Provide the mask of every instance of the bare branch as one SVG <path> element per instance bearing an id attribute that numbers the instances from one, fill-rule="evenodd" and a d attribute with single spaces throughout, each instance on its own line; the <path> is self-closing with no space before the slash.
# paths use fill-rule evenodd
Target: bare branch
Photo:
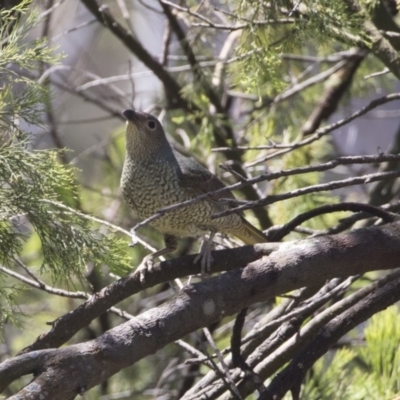
<path id="1" fill-rule="evenodd" d="M 385 226 L 359 230 L 345 234 L 282 245 L 281 249 L 248 265 L 243 269 L 231 271 L 201 283 L 187 286 L 177 295 L 169 301 L 138 316 L 108 331 L 97 339 L 53 351 L 31 383 L 15 396 L 22 396 L 30 393 L 32 399 L 39 399 L 40 393 L 45 389 L 49 399 L 56 393 L 59 400 L 70 399 L 72 395 L 83 392 L 103 381 L 123 368 L 143 358 L 170 343 L 199 328 L 220 320 L 222 316 L 230 315 L 247 306 L 300 287 L 318 285 L 334 277 L 345 277 L 373 270 L 397 268 L 400 255 L 400 223 L 396 222 Z M 10 383 L 10 364 L 6 362 L 0 366 L 0 384 L 3 388 Z M 25 365 L 33 358 L 32 354 L 23 354 L 12 361 Z M 38 385 L 42 390 L 34 395 L 33 388 Z M 255 245 L 253 249 L 265 245 Z M 392 292 L 390 299 L 395 300 Z M 33 355 L 42 354 L 36 351 Z M 24 366 L 25 373 L 29 370 Z M 400 293 L 397 287 L 397 297 Z M 72 362 L 75 368 L 70 368 Z"/>
<path id="2" fill-rule="evenodd" d="M 333 131 L 345 125 L 359 117 L 366 114 L 373 109 L 383 104 L 400 99 L 400 93 L 394 93 L 372 100 L 368 105 L 348 116 L 334 123 L 318 129 L 316 132 L 305 139 L 293 144 L 292 148 L 290 149 L 278 151 L 260 159 L 253 162 L 247 164 L 248 167 L 257 165 L 271 159 L 307 145 L 310 144 Z"/>
<path id="3" fill-rule="evenodd" d="M 336 110 L 340 101 L 352 82 L 356 72 L 367 55 L 366 50 L 358 50 L 357 54 L 352 59 L 348 59 L 346 63 L 341 70 L 337 71 L 333 77 L 328 81 L 325 89 L 315 108 L 302 128 L 302 134 L 307 135 L 314 133 L 316 129 L 318 129 L 322 122 L 328 119 Z"/>
<path id="4" fill-rule="evenodd" d="M 215 214 L 212 218 L 217 218 L 257 207 L 265 207 L 265 206 L 273 203 L 291 198 L 298 197 L 306 194 L 327 191 L 331 191 L 339 188 L 357 185 L 360 184 L 366 184 L 378 181 L 395 178 L 400 176 L 400 170 L 382 173 L 369 174 L 358 177 L 334 181 L 324 184 L 318 184 L 276 195 L 272 195 L 255 202 L 247 202 L 244 204 L 221 213 Z M 232 200 L 232 203 L 241 203 L 237 200 Z"/>
<path id="5" fill-rule="evenodd" d="M 340 203 L 338 204 L 326 205 L 318 207 L 314 209 L 299 215 L 289 222 L 278 229 L 273 231 L 268 236 L 271 241 L 279 241 L 299 225 L 308 220 L 317 216 L 328 213 L 342 211 L 347 211 L 358 212 L 362 211 L 371 215 L 382 218 L 386 222 L 392 222 L 400 216 L 371 205 L 359 203 Z"/>
<path id="6" fill-rule="evenodd" d="M 274 180 L 283 177 L 314 172 L 320 172 L 332 169 L 340 165 L 345 165 L 381 162 L 392 160 L 400 160 L 400 155 L 386 154 L 382 154 L 377 156 L 357 156 L 341 157 L 326 163 L 308 167 L 302 167 L 289 170 L 284 170 L 279 172 L 263 174 L 253 178 L 231 185 L 227 186 L 216 191 L 199 196 L 193 199 L 166 207 L 162 209 L 156 214 L 137 224 L 132 230 L 135 231 L 142 226 L 147 224 L 160 217 L 166 213 L 198 202 L 202 200 L 206 199 L 210 196 L 224 192 L 228 190 L 237 190 L 244 186 L 260 182 Z M 320 191 L 333 189 L 335 187 L 327 186 L 315 185 L 304 189 L 300 189 L 288 193 L 272 196 L 254 203 L 246 203 L 246 205 L 253 204 L 259 204 L 264 201 L 268 201 L 268 203 L 262 205 L 270 204 L 269 200 L 275 201 L 276 196 L 279 196 L 279 200 L 286 198 L 294 197 L 302 195 L 306 189 L 313 192 L 316 186 Z M 361 181 L 352 183 L 344 183 L 344 186 L 354 185 L 360 183 L 370 183 L 365 181 L 371 176 L 365 176 Z M 227 214 L 218 214 L 218 216 L 226 215 L 230 213 L 244 209 L 245 205 L 228 211 Z M 374 178 L 377 180 L 384 179 L 387 175 L 384 174 Z M 396 171 L 392 171 L 393 176 L 398 176 Z M 331 185 L 336 182 L 332 182 L 324 185 Z M 348 179 L 360 179 L 360 177 Z M 345 181 L 337 181 L 342 183 Z"/>
<path id="7" fill-rule="evenodd" d="M 39 337 L 34 343 L 23 350 L 22 353 L 40 349 L 60 346 L 70 339 L 77 332 L 103 313 L 107 312 L 109 308 L 130 296 L 143 290 L 152 287 L 157 284 L 170 281 L 180 277 L 192 275 L 196 273 L 200 273 L 200 264 L 194 265 L 195 255 L 182 257 L 178 259 L 155 264 L 153 268 L 154 273 L 146 274 L 146 280 L 143 286 L 137 274 L 130 274 L 109 285 L 94 295 L 87 301 L 69 313 L 62 316 L 53 323 L 51 330 L 47 333 Z M 256 260 L 256 259 L 277 249 L 280 245 L 271 243 L 259 248 L 245 247 L 214 252 L 212 266 L 213 272 L 224 271 L 231 268 L 236 268 L 240 265 L 245 265 Z"/>
<path id="8" fill-rule="evenodd" d="M 255 347 L 253 352 L 248 358 L 248 362 L 264 380 L 275 373 L 294 357 L 297 355 L 302 348 L 313 340 L 318 331 L 324 327 L 330 321 L 334 321 L 336 317 L 367 297 L 372 294 L 379 288 L 399 278 L 400 276 L 400 270 L 396 270 L 370 285 L 359 290 L 335 303 L 318 314 L 299 330 L 302 316 L 296 325 L 292 326 L 298 318 L 293 318 L 286 323 L 285 322 L 264 342 Z M 207 395 L 211 398 L 217 398 L 214 396 L 219 396 L 226 390 L 223 386 L 223 382 L 214 382 L 208 388 Z M 256 390 L 254 385 L 250 381 L 244 381 L 238 386 L 243 396 Z M 233 371 L 233 377 L 237 382 L 239 378 L 239 371 Z M 189 393 L 194 393 L 198 389 L 196 384 Z M 188 398 L 185 397 L 181 400 L 188 400 L 192 398 L 188 396 Z M 307 312 L 301 315 L 306 318 Z"/>
<path id="9" fill-rule="evenodd" d="M 214 351 L 220 363 L 221 369 L 220 371 L 217 365 L 215 365 L 215 370 L 218 371 L 224 382 L 226 382 L 227 386 L 234 397 L 239 400 L 243 400 L 240 394 L 233 381 L 228 367 L 225 362 L 221 353 L 214 341 L 210 332 L 208 328 L 203 328 L 203 331 L 207 340 L 211 347 Z M 209 360 L 212 362 L 214 360 Z"/>
<path id="10" fill-rule="evenodd" d="M 286 392 L 290 390 L 300 388 L 301 383 L 306 373 L 317 359 L 327 352 L 331 345 L 341 337 L 355 327 L 369 318 L 374 314 L 385 309 L 400 299 L 400 270 L 390 276 L 390 280 L 386 277 L 365 288 L 369 290 L 372 286 L 375 289 L 351 307 L 345 310 L 337 317 L 333 319 L 320 329 L 315 338 L 297 355 L 293 359 L 285 369 L 275 377 L 265 392 L 258 398 L 261 400 L 281 399 Z M 347 301 L 347 297 L 343 302 Z"/>
<path id="11" fill-rule="evenodd" d="M 55 288 L 38 281 L 30 279 L 7 268 L 3 266 L 0 266 L 0 271 L 30 286 L 44 291 L 49 293 L 64 297 L 82 299 L 87 299 L 91 296 L 84 292 L 72 292 L 61 289 Z"/>
<path id="12" fill-rule="evenodd" d="M 53 295 L 70 298 L 80 299 L 84 299 L 90 301 L 92 300 L 92 296 L 86 292 L 82 292 L 78 291 L 74 292 L 68 291 L 50 286 L 41 281 L 36 277 L 32 280 L 7 268 L 3 266 L 0 266 L 0 271 L 7 275 L 16 279 L 25 284 Z M 129 319 L 133 317 L 133 316 L 126 312 L 122 310 L 115 307 L 110 307 L 108 311 L 124 319 Z M 30 270 L 25 266 L 19 262 L 17 263 L 26 270 Z M 31 272 L 28 273 L 32 276 L 34 275 Z"/>

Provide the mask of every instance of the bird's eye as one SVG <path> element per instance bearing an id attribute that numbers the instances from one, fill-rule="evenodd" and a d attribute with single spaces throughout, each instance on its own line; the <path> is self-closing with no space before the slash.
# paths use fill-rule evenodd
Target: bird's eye
<path id="1" fill-rule="evenodd" d="M 152 130 L 154 130 L 156 128 L 156 124 L 153 120 L 149 120 L 151 121 L 148 121 L 148 127 Z"/>

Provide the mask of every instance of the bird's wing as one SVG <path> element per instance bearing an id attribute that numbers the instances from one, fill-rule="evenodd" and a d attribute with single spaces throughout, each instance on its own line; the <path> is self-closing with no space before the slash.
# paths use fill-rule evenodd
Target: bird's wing
<path id="1" fill-rule="evenodd" d="M 217 177 L 205 168 L 194 159 L 193 158 L 184 156 L 175 150 L 174 153 L 180 168 L 180 180 L 181 186 L 192 192 L 195 197 L 203 194 L 212 192 L 225 187 L 224 183 L 220 181 Z M 224 192 L 209 196 L 208 201 L 218 202 L 222 206 L 224 203 L 219 200 L 224 199 L 235 199 L 235 198 L 231 191 L 224 191 Z M 223 208 L 227 208 L 226 202 Z"/>
<path id="2" fill-rule="evenodd" d="M 212 192 L 226 186 L 213 174 L 192 158 L 186 157 L 174 150 L 174 153 L 180 169 L 180 185 L 190 192 L 193 197 Z M 230 232 L 247 244 L 262 243 L 268 241 L 267 237 L 258 229 L 252 225 L 239 213 L 242 220 L 241 228 L 237 231 Z M 213 202 L 215 212 L 225 211 L 233 206 L 229 199 L 235 199 L 231 191 L 227 191 L 209 196 L 206 201 Z M 220 201 L 223 199 L 228 199 L 227 201 Z"/>

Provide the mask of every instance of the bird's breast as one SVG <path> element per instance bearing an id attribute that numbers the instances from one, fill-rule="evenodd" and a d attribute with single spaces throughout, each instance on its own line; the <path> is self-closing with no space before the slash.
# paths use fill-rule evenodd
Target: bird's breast
<path id="1" fill-rule="evenodd" d="M 179 182 L 177 172 L 166 163 L 161 162 L 141 163 L 134 162 L 129 159 L 125 161 L 121 181 L 122 192 L 125 199 L 138 216 L 142 218 L 147 218 L 162 208 L 179 201 Z"/>
<path id="2" fill-rule="evenodd" d="M 137 163 L 128 159 L 125 162 L 121 180 L 122 195 L 138 217 L 145 219 L 152 216 L 165 207 L 192 199 L 196 196 L 193 192 L 182 186 L 177 170 L 167 163 L 158 162 L 144 163 Z M 225 231 L 225 226 L 232 226 L 233 222 L 240 224 L 240 218 L 236 215 L 214 220 L 211 216 L 223 210 L 225 206 L 205 200 L 172 211 L 151 222 L 152 226 L 164 233 L 180 236 L 196 236 L 212 230 Z"/>

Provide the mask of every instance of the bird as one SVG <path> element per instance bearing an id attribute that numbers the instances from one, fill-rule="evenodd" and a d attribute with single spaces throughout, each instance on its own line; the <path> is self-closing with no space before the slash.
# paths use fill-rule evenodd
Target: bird
<path id="1" fill-rule="evenodd" d="M 162 125 L 154 115 L 128 108 L 122 113 L 126 120 L 126 150 L 120 185 L 123 197 L 136 216 L 142 219 L 147 219 L 166 207 L 190 200 L 206 193 L 210 193 L 225 187 L 224 183 L 192 157 L 185 156 L 172 147 L 168 141 Z M 267 237 L 240 214 L 235 213 L 212 219 L 213 215 L 227 210 L 233 206 L 228 202 L 236 197 L 228 190 L 221 193 L 211 194 L 202 200 L 162 214 L 148 223 L 163 234 L 165 247 L 146 256 L 138 268 L 142 283 L 147 272 L 151 272 L 155 260 L 159 257 L 175 251 L 180 237 L 196 237 L 210 234 L 209 239 L 204 241 L 194 263 L 201 261 L 201 276 L 209 271 L 211 263 L 211 245 L 214 235 L 218 232 L 235 236 L 246 244 L 251 245 L 268 241 Z"/>

